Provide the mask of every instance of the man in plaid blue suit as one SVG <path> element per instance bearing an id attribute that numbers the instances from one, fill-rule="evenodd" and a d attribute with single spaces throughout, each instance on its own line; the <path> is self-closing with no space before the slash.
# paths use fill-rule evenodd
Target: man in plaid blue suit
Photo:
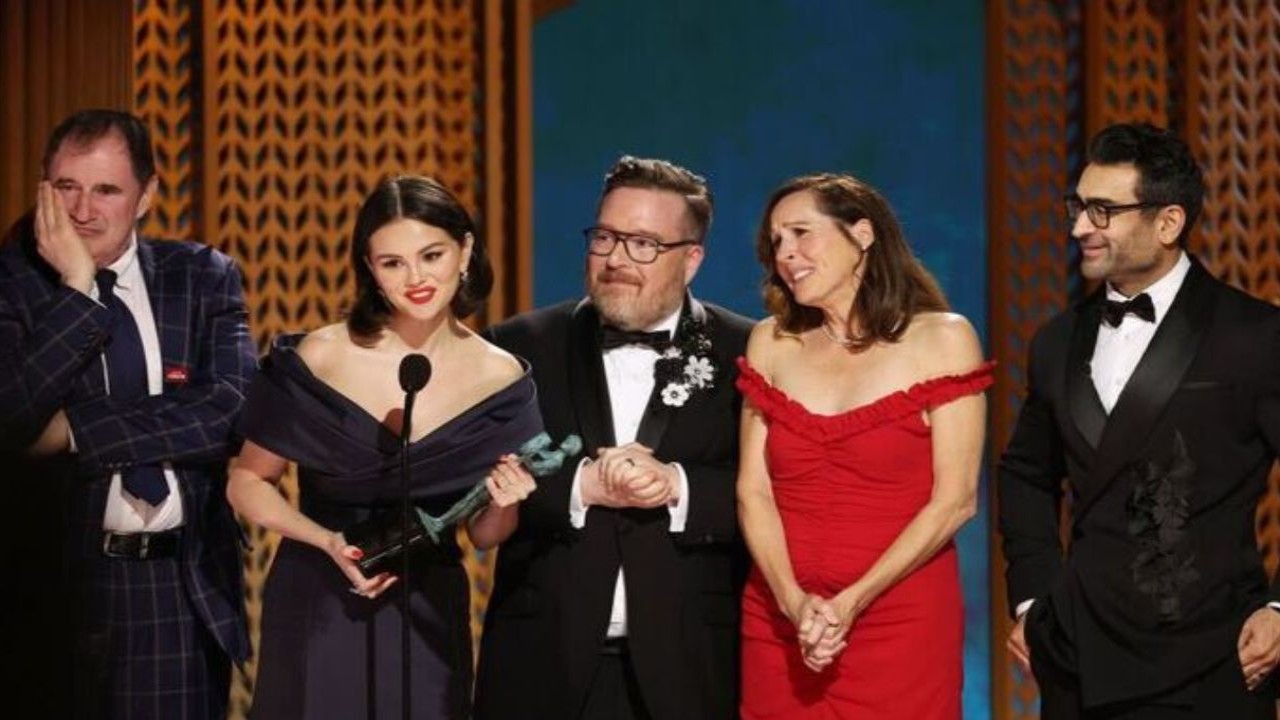
<path id="1" fill-rule="evenodd" d="M 149 134 L 137 117 L 113 111 L 91 110 L 75 114 L 58 126 L 47 145 L 35 212 L 18 222 L 0 253 L 0 464 L 8 502 L 4 529 L 10 597 L 4 617 L 5 689 L 39 708 L 39 717 L 164 718 L 222 718 L 226 715 L 231 663 L 247 656 L 239 530 L 224 496 L 227 459 L 234 451 L 231 429 L 255 365 L 239 273 L 230 258 L 203 244 L 143 240 L 134 229 L 155 198 L 157 183 Z"/>

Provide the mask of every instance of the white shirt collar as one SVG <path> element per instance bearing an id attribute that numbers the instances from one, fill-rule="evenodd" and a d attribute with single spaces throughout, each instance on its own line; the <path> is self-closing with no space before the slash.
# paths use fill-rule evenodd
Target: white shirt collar
<path id="1" fill-rule="evenodd" d="M 106 269 L 113 271 L 116 275 L 116 286 L 127 292 L 132 291 L 134 282 L 141 277 L 139 264 L 137 260 L 137 242 L 136 233 L 131 233 L 128 244 L 123 254 L 114 262 L 109 265 Z"/>
<path id="2" fill-rule="evenodd" d="M 1172 304 L 1191 267 L 1191 263 L 1185 251 L 1183 250 L 1174 266 L 1162 277 L 1139 293 L 1145 293 L 1151 298 L 1155 311 L 1156 324 L 1158 324 Z M 1108 283 L 1106 294 L 1107 300 L 1125 301 L 1129 299 Z"/>

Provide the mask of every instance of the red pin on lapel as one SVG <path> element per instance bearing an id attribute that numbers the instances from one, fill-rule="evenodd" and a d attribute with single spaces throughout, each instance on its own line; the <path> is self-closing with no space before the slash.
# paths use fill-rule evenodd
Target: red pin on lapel
<path id="1" fill-rule="evenodd" d="M 171 366 L 164 369 L 163 379 L 166 384 L 183 385 L 187 384 L 189 380 L 189 372 L 187 366 Z"/>

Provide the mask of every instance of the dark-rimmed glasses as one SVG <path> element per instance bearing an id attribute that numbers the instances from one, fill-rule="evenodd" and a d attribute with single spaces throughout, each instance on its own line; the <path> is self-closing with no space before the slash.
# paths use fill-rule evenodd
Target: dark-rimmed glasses
<path id="1" fill-rule="evenodd" d="M 697 240 L 684 240 L 672 242 L 663 242 L 649 236 L 625 233 L 594 225 L 583 230 L 587 251 L 590 255 L 607 256 L 612 254 L 617 244 L 621 241 L 628 257 L 633 261 L 640 264 L 649 264 L 655 262 L 661 254 L 683 246 L 699 244 Z"/>
<path id="2" fill-rule="evenodd" d="M 1108 229 L 1112 215 L 1118 214 L 1135 210 L 1163 207 L 1169 203 L 1153 202 L 1142 202 L 1127 204 L 1110 204 L 1095 200 L 1085 201 L 1075 194 L 1066 194 L 1063 199 L 1068 222 L 1074 223 L 1078 218 L 1081 212 L 1085 212 L 1091 224 L 1098 229 Z"/>

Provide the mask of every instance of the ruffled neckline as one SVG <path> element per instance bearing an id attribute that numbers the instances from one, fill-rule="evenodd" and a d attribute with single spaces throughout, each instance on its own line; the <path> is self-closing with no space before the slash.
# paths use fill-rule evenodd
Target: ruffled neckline
<path id="1" fill-rule="evenodd" d="M 993 384 L 995 361 L 987 361 L 967 373 L 938 376 L 892 392 L 869 402 L 832 414 L 815 413 L 773 385 L 742 356 L 735 360 L 740 371 L 735 385 L 770 419 L 783 422 L 798 432 L 831 437 L 843 437 L 885 425 L 946 403 L 963 396 L 981 392 Z"/>

